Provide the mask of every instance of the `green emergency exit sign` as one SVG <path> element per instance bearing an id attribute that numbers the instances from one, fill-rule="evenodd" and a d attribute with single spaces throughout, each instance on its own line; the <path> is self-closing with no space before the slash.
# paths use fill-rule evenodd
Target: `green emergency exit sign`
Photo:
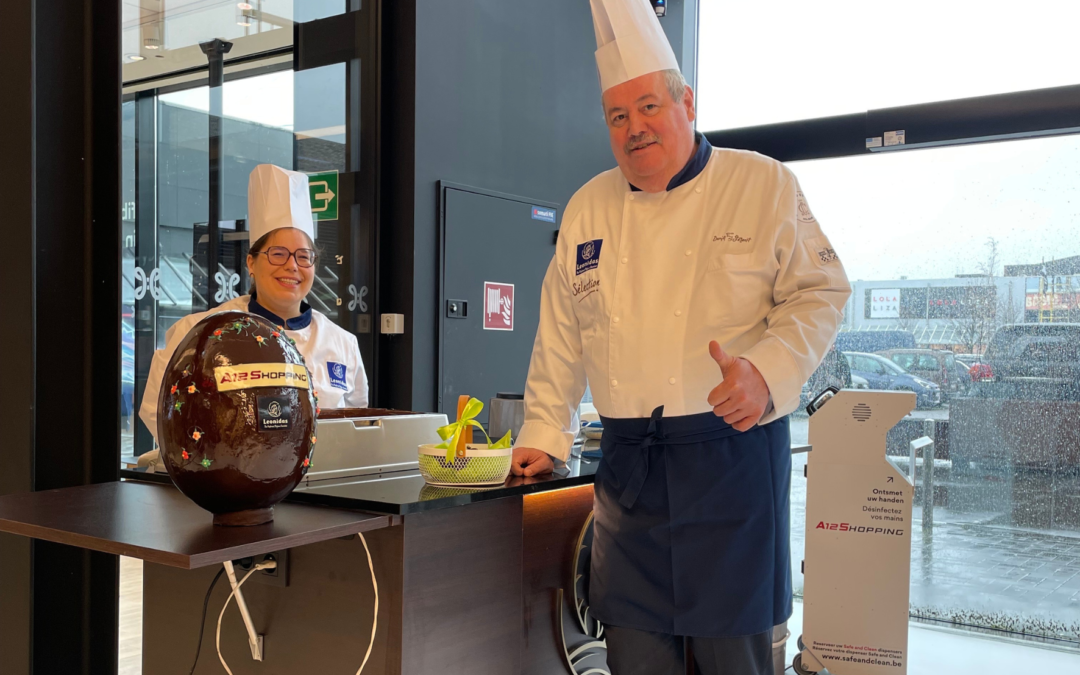
<path id="1" fill-rule="evenodd" d="M 309 174 L 309 194 L 313 216 L 316 221 L 333 221 L 338 219 L 338 204 L 339 200 L 338 181 L 338 171 L 325 172 Z"/>

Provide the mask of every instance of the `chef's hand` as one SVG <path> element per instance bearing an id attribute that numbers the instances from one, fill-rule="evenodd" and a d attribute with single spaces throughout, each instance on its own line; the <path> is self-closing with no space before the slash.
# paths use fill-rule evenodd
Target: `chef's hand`
<path id="1" fill-rule="evenodd" d="M 514 476 L 533 476 L 551 473 L 554 469 L 554 462 L 548 454 L 538 449 L 522 447 L 517 447 L 513 451 L 511 471 Z"/>
<path id="2" fill-rule="evenodd" d="M 723 382 L 709 393 L 708 402 L 713 408 L 713 412 L 739 431 L 747 431 L 757 424 L 763 415 L 768 403 L 770 394 L 767 384 L 757 368 L 746 359 L 733 357 L 725 353 L 717 341 L 712 341 L 709 346 L 710 354 L 719 366 L 723 375 Z"/>

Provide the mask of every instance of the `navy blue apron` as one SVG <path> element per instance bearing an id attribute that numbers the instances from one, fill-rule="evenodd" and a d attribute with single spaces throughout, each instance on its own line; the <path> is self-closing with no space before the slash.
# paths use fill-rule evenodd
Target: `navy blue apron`
<path id="1" fill-rule="evenodd" d="M 788 418 L 740 433 L 712 413 L 663 419 L 661 406 L 647 419 L 602 419 L 604 431 L 601 441 L 602 457 L 595 476 L 595 518 L 589 595 L 590 609 L 599 620 L 610 625 L 682 636 L 709 637 L 739 637 L 763 633 L 789 619 L 792 609 L 790 558 L 790 506 L 791 454 Z"/>

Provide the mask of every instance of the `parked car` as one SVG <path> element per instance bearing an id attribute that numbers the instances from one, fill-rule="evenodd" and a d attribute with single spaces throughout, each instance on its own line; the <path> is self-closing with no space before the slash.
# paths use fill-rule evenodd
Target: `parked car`
<path id="1" fill-rule="evenodd" d="M 1073 399 L 1080 398 L 1080 324 L 1020 324 L 1005 326 L 997 330 L 989 345 L 984 359 L 985 371 L 981 376 L 983 380 L 1023 388 L 1013 393 L 1039 398 L 1043 395 Z"/>
<path id="2" fill-rule="evenodd" d="M 917 408 L 933 408 L 942 405 L 941 388 L 935 383 L 908 373 L 888 358 L 875 354 L 856 352 L 844 352 L 844 356 L 849 364 L 852 375 L 864 378 L 868 383 L 870 389 L 901 391 L 913 391 L 917 396 Z"/>
<path id="3" fill-rule="evenodd" d="M 835 344 L 837 349 L 841 352 L 854 352 L 873 353 L 888 349 L 915 349 L 916 345 L 912 331 L 892 330 L 890 331 L 846 331 L 838 333 Z"/>
<path id="4" fill-rule="evenodd" d="M 892 349 L 877 352 L 895 363 L 910 374 L 935 383 L 941 388 L 944 401 L 953 395 L 965 393 L 970 386 L 971 381 L 968 367 L 958 361 L 953 353 L 949 351 L 924 349 Z"/>

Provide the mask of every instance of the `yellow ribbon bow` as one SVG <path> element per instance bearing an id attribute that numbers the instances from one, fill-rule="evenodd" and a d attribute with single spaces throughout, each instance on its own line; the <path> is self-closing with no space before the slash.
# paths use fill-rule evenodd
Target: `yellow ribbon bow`
<path id="1" fill-rule="evenodd" d="M 480 429 L 488 441 L 488 449 L 502 449 L 511 447 L 511 434 L 509 430 L 499 441 L 493 443 L 482 425 L 475 420 L 483 408 L 483 403 L 475 398 L 471 398 L 464 408 L 458 420 L 437 430 L 437 432 L 444 442 L 434 447 L 447 450 L 446 461 L 451 463 L 456 455 L 464 458 L 465 454 L 464 449 L 458 450 L 459 441 L 464 430 L 470 426 Z"/>

